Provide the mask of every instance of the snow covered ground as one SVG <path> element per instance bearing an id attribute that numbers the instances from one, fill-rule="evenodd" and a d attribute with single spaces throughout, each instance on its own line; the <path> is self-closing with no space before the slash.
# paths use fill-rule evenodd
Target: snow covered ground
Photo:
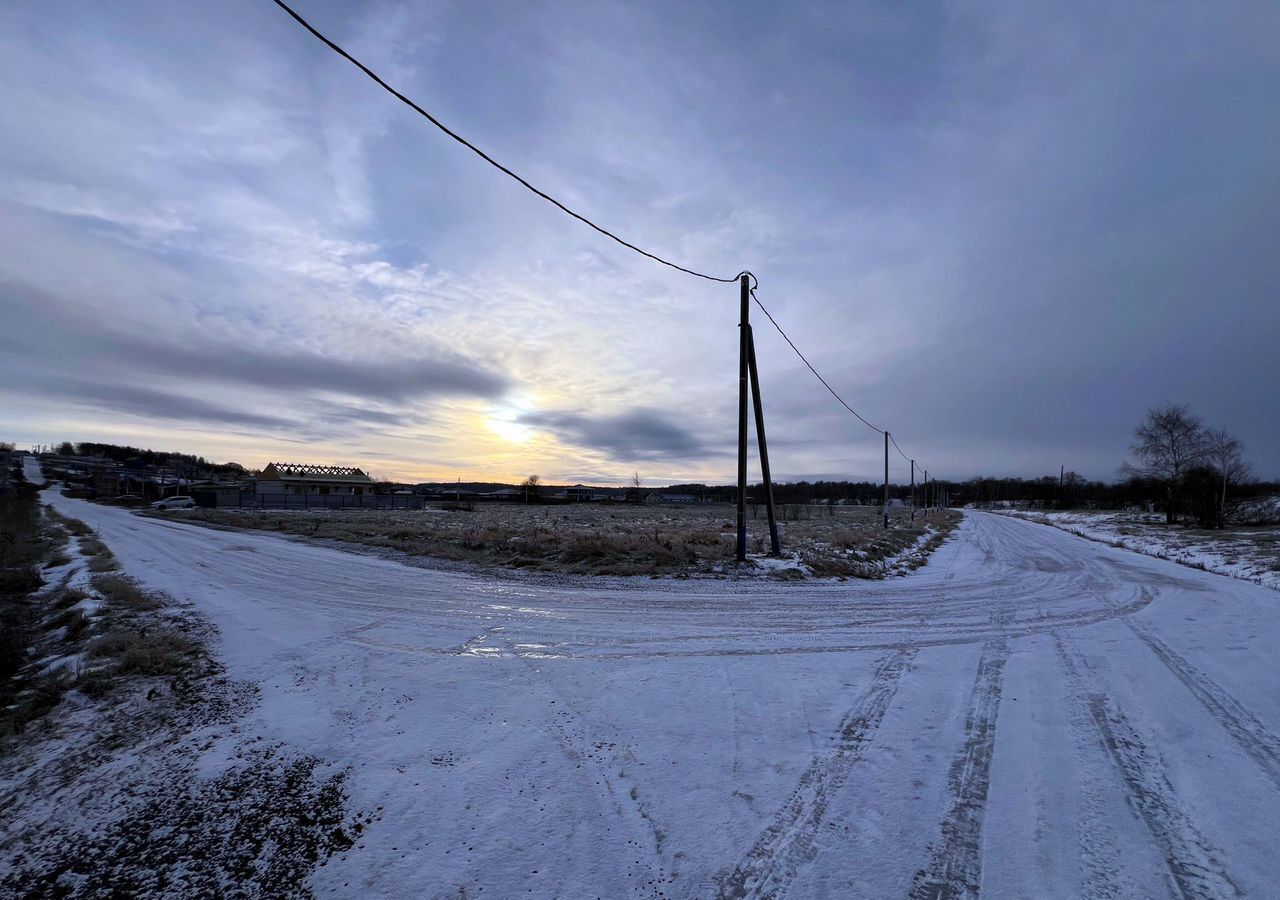
<path id="1" fill-rule="evenodd" d="M 826 583 L 600 581 L 596 586 L 565 587 L 421 569 L 263 534 L 216 531 L 47 494 L 54 507 L 95 527 L 127 571 L 149 587 L 190 601 L 219 627 L 227 675 L 260 685 L 260 699 L 238 724 L 241 737 L 300 748 L 341 771 L 352 810 L 377 814 L 356 844 L 313 871 L 309 886 L 318 896 L 537 897 L 1121 898 L 1277 896 L 1280 829 L 1280 607 L 1273 591 L 1115 549 L 1009 517 L 972 512 L 924 569 L 890 581 Z"/>
<path id="2" fill-rule="evenodd" d="M 1280 527 L 1251 527 L 1214 530 L 1175 528 L 1165 527 L 1163 515 L 1122 512 L 1061 511 L 1008 513 L 1031 521 L 1054 526 L 1078 535 L 1140 553 L 1217 573 L 1248 580 L 1280 591 Z"/>

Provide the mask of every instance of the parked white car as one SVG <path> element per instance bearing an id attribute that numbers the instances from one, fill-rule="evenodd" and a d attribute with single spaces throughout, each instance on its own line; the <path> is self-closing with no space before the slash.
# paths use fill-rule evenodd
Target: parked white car
<path id="1" fill-rule="evenodd" d="M 156 501 L 151 504 L 151 508 L 159 510 L 172 509 L 181 509 L 192 508 L 196 505 L 194 501 L 191 497 L 185 496 L 175 496 Z"/>

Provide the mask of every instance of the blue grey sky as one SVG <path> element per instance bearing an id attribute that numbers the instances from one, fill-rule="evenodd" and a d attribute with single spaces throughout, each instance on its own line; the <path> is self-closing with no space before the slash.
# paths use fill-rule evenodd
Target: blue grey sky
<path id="1" fill-rule="evenodd" d="M 1157 402 L 1187 402 L 1209 422 L 1238 432 L 1259 475 L 1280 478 L 1280 253 L 1280 4 L 1268 3 L 347 3 L 295 0 L 303 15 L 445 121 L 538 185 L 632 241 L 683 264 L 726 276 L 748 267 L 760 277 L 760 298 L 845 398 L 938 476 L 1055 474 L 1060 464 L 1091 477 L 1113 478 L 1144 410 Z M 185 449 L 258 467 L 270 459 L 348 463 L 401 479 L 516 478 L 535 472 L 552 481 L 732 479 L 736 406 L 737 289 L 671 272 L 603 239 L 488 167 L 384 93 L 265 0 L 212 3 L 8 3 L 0 11 L 0 301 L 0 436 L 26 443 L 86 438 Z M 781 478 L 877 478 L 882 439 L 841 410 L 761 317 L 756 328 L 775 475 Z"/>

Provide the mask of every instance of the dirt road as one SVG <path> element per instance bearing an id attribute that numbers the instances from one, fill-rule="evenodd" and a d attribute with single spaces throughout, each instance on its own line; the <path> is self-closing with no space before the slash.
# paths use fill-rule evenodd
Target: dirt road
<path id="1" fill-rule="evenodd" d="M 1280 593 L 1112 549 L 1034 524 L 975 512 L 922 571 L 886 582 L 773 584 L 646 580 L 574 586 L 431 571 L 265 535 L 214 531 L 51 494 L 55 507 L 96 527 L 128 572 L 154 588 L 191 601 L 221 629 L 220 653 L 233 675 L 262 685 L 261 701 L 242 722 L 244 733 L 285 741 L 349 770 L 350 803 L 382 815 L 353 849 L 316 870 L 311 887 L 319 896 L 672 897 L 1269 897 L 1280 880 L 1280 668 Z"/>

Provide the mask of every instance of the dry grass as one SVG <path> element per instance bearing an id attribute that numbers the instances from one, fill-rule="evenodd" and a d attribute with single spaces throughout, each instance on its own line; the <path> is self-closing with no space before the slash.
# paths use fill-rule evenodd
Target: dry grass
<path id="1" fill-rule="evenodd" d="M 74 536 L 81 537 L 93 534 L 93 530 L 86 524 L 80 520 L 66 516 L 51 508 L 46 511 L 50 518 L 59 524 Z"/>
<path id="2" fill-rule="evenodd" d="M 50 608 L 61 611 L 72 607 L 86 599 L 88 595 L 83 591 L 76 588 L 65 587 L 58 590 L 47 602 Z"/>
<path id="3" fill-rule="evenodd" d="M 730 505 L 636 506 L 593 504 L 558 506 L 479 504 L 469 510 L 449 504 L 423 510 L 309 510 L 275 511 L 196 509 L 190 519 L 212 524 L 265 530 L 392 549 L 416 556 L 552 572 L 599 575 L 683 575 L 719 571 L 734 559 L 736 510 Z M 796 554 L 819 575 L 881 577 L 887 570 L 885 562 L 916 544 L 926 532 L 922 514 L 912 526 L 907 509 L 892 511 L 892 529 L 884 530 L 876 508 L 791 506 L 781 509 L 784 550 Z M 762 554 L 768 550 L 764 508 L 753 507 L 749 527 L 748 552 Z M 929 526 L 948 530 L 959 515 L 934 513 Z"/>
<path id="4" fill-rule="evenodd" d="M 162 605 L 155 597 L 142 589 L 131 579 L 121 575 L 99 574 L 92 579 L 92 586 L 110 605 L 135 612 L 153 611 Z"/>
<path id="5" fill-rule="evenodd" d="M 90 536 L 80 536 L 79 543 L 81 553 L 86 556 L 110 555 L 110 552 L 106 545 L 96 537 Z"/>
<path id="6" fill-rule="evenodd" d="M 123 675 L 155 676 L 176 674 L 188 668 L 202 649 L 199 644 L 176 630 L 158 628 L 115 628 L 93 641 L 89 648 L 90 655 L 97 658 L 110 658 L 116 661 L 116 673 Z"/>
<path id="7" fill-rule="evenodd" d="M 50 620 L 49 627 L 55 629 L 65 629 L 64 639 L 69 641 L 78 639 L 88 631 L 91 623 L 87 616 L 79 609 L 69 609 L 58 614 Z"/>
<path id="8" fill-rule="evenodd" d="M 115 557 L 109 551 L 90 558 L 87 564 L 89 571 L 95 573 L 101 573 L 112 572 L 118 570 L 119 564 Z"/>

